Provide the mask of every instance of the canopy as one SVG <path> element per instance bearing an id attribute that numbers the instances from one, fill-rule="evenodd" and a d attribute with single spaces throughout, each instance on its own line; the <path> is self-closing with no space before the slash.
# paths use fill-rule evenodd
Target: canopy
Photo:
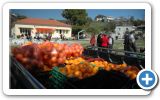
<path id="1" fill-rule="evenodd" d="M 39 33 L 51 33 L 56 29 L 46 28 L 36 28 L 36 31 Z"/>

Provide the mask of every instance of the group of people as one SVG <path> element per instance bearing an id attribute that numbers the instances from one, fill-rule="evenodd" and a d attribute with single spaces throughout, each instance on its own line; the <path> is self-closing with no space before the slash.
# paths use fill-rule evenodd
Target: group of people
<path id="1" fill-rule="evenodd" d="M 91 46 L 96 46 L 96 43 L 98 47 L 100 47 L 112 49 L 113 48 L 114 40 L 111 35 L 103 34 L 105 33 L 100 33 L 99 35 L 98 33 L 97 40 L 96 42 L 96 38 L 95 34 L 92 34 L 90 41 Z"/>
<path id="2" fill-rule="evenodd" d="M 91 46 L 96 46 L 97 44 L 97 47 L 100 47 L 112 49 L 113 48 L 114 40 L 112 36 L 111 35 L 103 34 L 105 33 L 100 33 L 99 35 L 98 33 L 97 40 L 95 34 L 92 34 L 90 41 Z M 124 51 L 137 52 L 137 50 L 135 42 L 134 31 L 128 32 L 130 31 L 126 31 L 124 35 Z"/>
<path id="3" fill-rule="evenodd" d="M 49 40 L 50 42 L 52 35 L 51 33 L 46 33 L 44 34 L 40 33 L 36 33 L 36 36 L 35 34 L 34 39 L 41 40 L 45 40 L 43 41 Z"/>
<path id="4" fill-rule="evenodd" d="M 32 40 L 32 38 L 30 33 L 26 34 L 21 34 L 19 38 L 22 39 Z"/>

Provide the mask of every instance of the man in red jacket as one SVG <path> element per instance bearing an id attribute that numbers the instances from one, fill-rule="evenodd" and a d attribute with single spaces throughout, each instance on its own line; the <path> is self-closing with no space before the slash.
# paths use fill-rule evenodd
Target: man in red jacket
<path id="1" fill-rule="evenodd" d="M 102 42 L 101 46 L 105 48 L 109 48 L 108 47 L 109 40 L 107 35 L 105 34 L 103 34 L 102 37 Z"/>

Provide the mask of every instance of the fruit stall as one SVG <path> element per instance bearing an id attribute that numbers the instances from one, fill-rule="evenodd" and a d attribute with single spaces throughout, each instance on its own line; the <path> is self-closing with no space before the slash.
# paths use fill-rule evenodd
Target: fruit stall
<path id="1" fill-rule="evenodd" d="M 83 48 L 83 46 L 79 44 L 74 43 L 72 44 L 58 43 L 46 41 L 42 43 L 37 44 L 37 43 L 28 42 L 20 46 L 14 47 L 11 48 L 10 61 L 10 87 L 15 89 L 20 88 L 26 88 L 33 89 L 31 88 L 43 89 L 47 88 L 48 89 L 137 89 L 139 88 L 136 82 L 136 77 L 139 71 L 144 68 L 145 64 L 144 55 L 139 53 L 123 52 L 126 53 L 122 55 L 116 53 L 119 51 L 110 50 L 102 48 L 94 47 L 89 47 Z"/>

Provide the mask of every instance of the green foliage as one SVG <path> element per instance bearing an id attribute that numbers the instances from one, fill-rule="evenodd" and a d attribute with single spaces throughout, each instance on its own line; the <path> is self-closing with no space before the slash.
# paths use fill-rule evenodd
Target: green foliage
<path id="1" fill-rule="evenodd" d="M 14 27 L 16 21 L 27 18 L 27 16 L 21 15 L 19 14 L 15 15 L 11 13 L 10 14 L 10 30 L 13 26 Z"/>
<path id="2" fill-rule="evenodd" d="M 100 32 L 104 31 L 104 29 L 105 23 L 101 22 L 92 22 L 92 24 L 91 22 L 89 26 L 86 26 L 86 31 L 89 33 L 93 33 L 98 34 Z"/>
<path id="3" fill-rule="evenodd" d="M 88 33 L 92 33 L 99 34 L 101 32 L 114 32 L 115 26 L 115 22 L 92 22 L 92 24 L 91 22 L 89 26 L 86 26 L 86 30 Z"/>
<path id="4" fill-rule="evenodd" d="M 135 19 L 134 16 L 131 16 L 129 19 L 130 22 L 133 23 L 134 23 Z"/>
<path id="5" fill-rule="evenodd" d="M 83 26 L 79 26 L 73 25 L 72 28 L 72 32 L 74 36 L 78 34 L 77 33 L 83 29 Z"/>
<path id="6" fill-rule="evenodd" d="M 107 22 L 109 23 L 105 23 L 104 30 L 104 31 L 109 32 L 114 32 L 116 26 L 115 22 Z"/>
<path id="7" fill-rule="evenodd" d="M 20 35 L 17 35 L 17 39 L 20 39 Z"/>
<path id="8" fill-rule="evenodd" d="M 145 21 L 144 20 L 136 19 L 135 20 L 134 16 L 131 16 L 129 20 L 130 24 L 136 26 L 144 25 L 145 23 Z"/>
<path id="9" fill-rule="evenodd" d="M 136 26 L 144 25 L 146 23 L 144 22 L 146 21 L 142 20 L 137 19 L 139 20 L 134 20 L 133 25 Z"/>

